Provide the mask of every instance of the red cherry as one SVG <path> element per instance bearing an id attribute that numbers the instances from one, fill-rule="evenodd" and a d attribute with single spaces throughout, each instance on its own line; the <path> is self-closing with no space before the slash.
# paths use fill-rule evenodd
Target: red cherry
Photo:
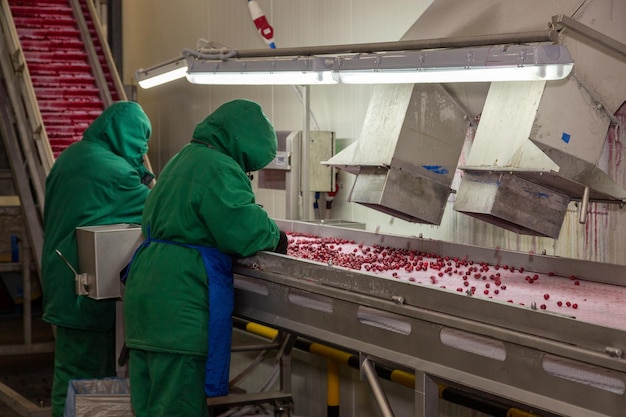
<path id="1" fill-rule="evenodd" d="M 544 294 L 544 299 L 547 300 L 551 297 L 550 296 L 549 294 Z"/>

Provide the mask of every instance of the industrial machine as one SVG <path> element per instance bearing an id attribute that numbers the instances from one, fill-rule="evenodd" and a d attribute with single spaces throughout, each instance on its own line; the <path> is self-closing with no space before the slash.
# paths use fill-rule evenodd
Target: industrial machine
<path id="1" fill-rule="evenodd" d="M 281 339 L 258 349 L 277 348 L 281 354 L 281 390 L 266 393 L 236 394 L 209 400 L 212 405 L 231 405 L 281 400 L 287 417 L 289 408 L 289 353 L 298 336 L 350 352 L 359 357 L 359 369 L 372 388 L 383 415 L 394 416 L 375 370 L 378 365 L 395 366 L 414 376 L 414 416 L 437 417 L 440 386 L 452 386 L 506 406 L 542 416 L 590 416 L 605 417 L 621 415 L 626 389 L 626 365 L 623 360 L 626 343 L 626 315 L 621 307 L 626 291 L 622 281 L 626 266 L 483 248 L 416 237 L 401 237 L 307 222 L 278 220 L 279 227 L 290 235 L 290 257 L 266 252 L 237 261 L 235 267 L 235 317 L 268 326 L 281 332 Z M 81 252 L 81 273 L 77 274 L 77 284 L 88 283 L 91 289 L 119 287 L 118 266 L 127 261 L 140 236 L 133 225 L 100 226 L 78 230 L 84 248 Z M 424 281 L 412 278 L 401 280 L 396 272 L 366 268 L 355 263 L 343 264 L 337 260 L 307 259 L 298 252 L 299 238 L 328 238 L 338 246 L 344 243 L 355 248 L 342 254 L 345 259 L 354 258 L 358 248 L 377 248 L 391 256 L 392 252 L 428 259 L 433 267 L 437 258 L 451 266 Z M 464 274 L 463 280 L 472 282 L 471 289 L 445 285 L 462 263 L 470 266 L 468 271 L 491 271 L 491 280 L 482 285 L 494 291 L 475 291 L 482 274 Z M 79 287 L 77 291 L 93 298 L 120 297 L 113 291 L 107 295 Z M 496 296 L 507 291 L 505 284 L 518 287 L 518 295 Z M 114 240 L 124 253 L 111 254 L 109 243 Z M 118 397 L 115 401 L 129 401 L 127 395 Z M 416 275 L 412 269 L 394 266 Z M 323 253 L 322 246 L 311 253 Z M 569 288 L 556 282 L 570 282 Z M 552 297 L 551 308 L 545 306 Z"/>
<path id="2" fill-rule="evenodd" d="M 582 283 L 571 288 L 593 283 L 605 285 L 600 314 L 585 316 L 583 311 L 592 300 L 592 291 L 588 290 L 577 309 L 544 310 L 545 286 L 524 284 L 536 303 L 513 303 L 480 293 L 459 292 L 456 288 L 400 280 L 361 269 L 267 253 L 237 261 L 235 285 L 236 291 L 235 315 L 359 354 L 361 373 L 371 386 L 383 416 L 394 416 L 373 370 L 376 364 L 394 364 L 401 369 L 409 369 L 415 376 L 414 416 L 438 417 L 439 384 L 449 385 L 480 393 L 485 398 L 497 398 L 502 402 L 540 416 L 577 416 L 612 417 L 623 415 L 624 394 L 626 390 L 626 364 L 624 360 L 626 337 L 623 309 L 619 301 L 626 290 L 623 284 L 626 266 L 582 261 L 534 254 L 483 248 L 426 239 L 384 235 L 353 229 L 286 221 L 278 223 L 283 230 L 306 236 L 338 238 L 357 244 L 433 254 L 443 258 L 472 260 L 473 265 L 512 266 L 526 274 L 545 274 L 547 280 L 575 276 Z"/>
<path id="3" fill-rule="evenodd" d="M 569 202 L 580 201 L 580 222 L 585 223 L 589 201 L 622 204 L 626 197 L 626 192 L 607 172 L 602 160 L 607 151 L 607 130 L 617 124 L 614 114 L 624 102 L 626 86 L 622 76 L 626 59 L 626 35 L 618 22 L 610 18 L 621 14 L 602 2 L 587 1 L 579 10 L 581 17 L 577 20 L 562 14 L 555 15 L 545 23 L 549 30 L 543 44 L 556 43 L 567 47 L 574 61 L 573 73 L 561 80 L 490 82 L 482 93 L 478 87 L 461 83 L 443 84 L 387 85 L 375 87 L 360 137 L 352 145 L 324 163 L 357 176 L 348 200 L 415 223 L 439 224 L 451 193 L 454 211 L 520 234 L 558 239 Z M 439 0 L 420 18 L 413 36 L 449 31 L 452 37 L 438 41 L 453 48 L 475 40 L 471 37 L 459 35 L 476 28 L 463 21 L 449 21 L 449 10 L 457 6 L 446 0 Z M 478 113 L 479 118 L 467 157 L 459 164 L 467 127 Z M 510 25 L 536 29 L 538 20 L 523 11 Z M 519 43 L 521 32 L 494 38 L 505 51 L 507 45 Z M 459 186 L 453 191 L 451 185 L 457 166 L 462 172 Z M 578 7 L 573 4 L 545 5 L 545 9 Z M 499 23 L 482 21 L 482 32 Z M 467 68 L 474 66 L 473 58 L 468 51 Z M 493 2 L 494 9 L 506 6 Z M 522 53 L 519 66 L 524 66 Z"/>

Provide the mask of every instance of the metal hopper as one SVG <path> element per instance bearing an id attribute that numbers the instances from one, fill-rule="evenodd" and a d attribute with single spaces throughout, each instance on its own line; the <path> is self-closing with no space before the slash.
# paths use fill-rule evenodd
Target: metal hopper
<path id="1" fill-rule="evenodd" d="M 554 23 L 568 25 L 563 35 L 563 42 L 572 53 L 575 63 L 573 75 L 562 81 L 522 83 L 491 83 L 475 138 L 465 166 L 461 167 L 464 173 L 454 205 L 455 210 L 518 233 L 558 238 L 569 201 L 582 201 L 580 220 L 584 223 L 588 201 L 622 202 L 626 200 L 626 191 L 612 180 L 600 166 L 608 130 L 614 114 L 626 98 L 626 84 L 622 75 L 626 69 L 626 46 L 568 18 L 555 16 Z M 624 29 L 616 29 L 616 21 L 605 28 L 626 38 Z"/>
<path id="2" fill-rule="evenodd" d="M 383 85 L 375 86 L 359 139 L 324 163 L 357 175 L 348 200 L 411 222 L 433 224 L 439 224 L 443 215 L 468 125 L 464 120 L 464 114 L 455 102 L 440 85 L 436 84 L 406 85 Z"/>

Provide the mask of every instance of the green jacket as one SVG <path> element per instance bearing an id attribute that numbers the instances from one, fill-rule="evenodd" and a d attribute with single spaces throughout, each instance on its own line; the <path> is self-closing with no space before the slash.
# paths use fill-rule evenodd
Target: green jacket
<path id="1" fill-rule="evenodd" d="M 245 257 L 262 250 L 275 250 L 279 240 L 279 229 L 263 208 L 256 204 L 250 181 L 245 173 L 263 168 L 275 157 L 277 144 L 274 129 L 258 104 L 244 100 L 234 100 L 223 105 L 197 125 L 193 134 L 193 140 L 167 163 L 147 200 L 142 221 L 144 235 L 156 239 L 216 248 L 223 253 Z M 199 251 L 173 244 L 151 243 L 138 252 L 131 266 L 125 289 L 124 307 L 126 342 L 129 347 L 146 350 L 203 356 L 207 355 L 208 297 L 207 275 Z"/>
<path id="2" fill-rule="evenodd" d="M 133 102 L 117 102 L 106 109 L 85 131 L 81 140 L 71 145 L 58 156 L 47 178 L 44 211 L 44 239 L 42 261 L 44 320 L 57 325 L 78 329 L 109 330 L 114 322 L 115 300 L 95 300 L 75 294 L 75 275 L 56 253 L 57 248 L 79 273 L 78 256 L 75 227 L 125 223 L 140 223 L 145 200 L 149 193 L 149 188 L 142 184 L 142 178 L 147 172 L 143 166 L 143 156 L 147 151 L 151 128 L 150 121 L 140 106 Z"/>

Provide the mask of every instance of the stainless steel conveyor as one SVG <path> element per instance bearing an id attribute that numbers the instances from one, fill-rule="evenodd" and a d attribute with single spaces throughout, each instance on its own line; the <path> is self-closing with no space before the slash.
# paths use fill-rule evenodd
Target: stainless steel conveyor
<path id="1" fill-rule="evenodd" d="M 625 416 L 626 367 L 623 352 L 626 347 L 626 331 L 598 323 L 518 305 L 425 285 L 417 285 L 331 265 L 264 252 L 253 257 L 239 260 L 235 266 L 236 316 L 339 347 L 359 352 L 365 365 L 379 361 L 414 370 L 416 379 L 414 416 L 432 417 L 438 415 L 436 382 L 442 381 L 453 386 L 463 387 L 526 406 L 539 414 L 567 416 L 612 417 Z M 368 245 L 378 245 L 435 253 L 441 256 L 466 257 L 477 262 L 506 263 L 539 273 L 553 272 L 564 278 L 574 274 L 582 280 L 601 282 L 620 290 L 626 274 L 626 266 L 491 249 L 425 239 L 383 235 L 364 231 L 300 222 L 277 221 L 282 230 L 325 237 L 339 237 Z"/>

